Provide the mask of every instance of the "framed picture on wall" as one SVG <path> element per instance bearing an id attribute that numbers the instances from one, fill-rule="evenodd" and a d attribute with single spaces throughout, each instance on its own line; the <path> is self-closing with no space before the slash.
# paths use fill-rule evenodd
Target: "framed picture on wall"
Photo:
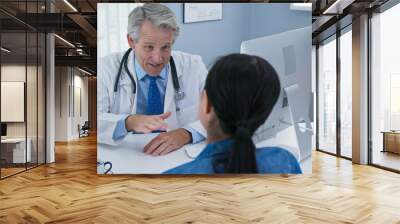
<path id="1" fill-rule="evenodd" d="M 19 81 L 1 81 L 1 107 L 1 122 L 25 122 L 25 82 Z"/>
<path id="2" fill-rule="evenodd" d="M 183 22 L 186 23 L 190 23 L 207 21 L 220 20 L 222 19 L 222 3 L 184 3 L 184 13 Z"/>

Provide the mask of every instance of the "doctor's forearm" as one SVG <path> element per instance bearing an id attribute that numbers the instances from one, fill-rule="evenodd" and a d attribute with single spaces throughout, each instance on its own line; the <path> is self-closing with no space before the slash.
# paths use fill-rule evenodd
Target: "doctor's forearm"
<path id="1" fill-rule="evenodd" d="M 125 126 L 127 131 L 131 131 L 143 133 L 148 133 L 157 130 L 166 130 L 168 127 L 167 123 L 164 120 L 168 118 L 171 114 L 171 112 L 168 112 L 163 114 L 157 115 L 143 115 L 133 114 L 128 116 L 125 120 Z"/>
<path id="2" fill-rule="evenodd" d="M 134 120 L 134 115 L 130 115 L 126 117 L 125 121 L 125 125 L 126 129 L 129 133 L 129 131 L 134 131 L 133 126 L 134 126 L 135 118 Z"/>

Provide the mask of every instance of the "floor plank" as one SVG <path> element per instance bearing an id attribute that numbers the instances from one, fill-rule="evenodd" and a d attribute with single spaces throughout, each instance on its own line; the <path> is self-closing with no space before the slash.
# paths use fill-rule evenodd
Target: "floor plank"
<path id="1" fill-rule="evenodd" d="M 0 181 L 0 223 L 165 223 L 400 223 L 400 175 L 373 167 L 352 164 L 350 161 L 333 157 L 320 152 L 313 152 L 313 174 L 293 176 L 232 175 L 216 176 L 187 176 L 183 177 L 158 175 L 152 176 L 141 175 L 133 176 L 128 175 L 100 176 L 96 174 L 96 140 L 94 136 L 67 143 L 56 143 L 56 163 L 42 166 Z"/>

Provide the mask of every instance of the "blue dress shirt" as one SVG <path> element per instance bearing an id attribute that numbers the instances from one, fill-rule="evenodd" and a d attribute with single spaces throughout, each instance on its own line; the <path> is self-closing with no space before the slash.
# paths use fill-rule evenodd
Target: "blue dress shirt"
<path id="1" fill-rule="evenodd" d="M 224 164 L 216 164 L 215 160 L 227 161 L 231 151 L 232 139 L 227 139 L 213 143 L 207 145 L 205 149 L 192 161 L 174 168 L 166 171 L 165 174 L 205 174 L 224 173 Z M 284 149 L 277 147 L 265 147 L 263 148 L 256 149 L 256 159 L 259 173 L 278 174 L 301 174 L 302 172 L 299 163 L 291 153 Z"/>
<path id="2" fill-rule="evenodd" d="M 135 71 L 138 82 L 137 85 L 137 105 L 136 114 L 146 114 L 147 110 L 147 105 L 148 91 L 150 83 L 150 80 L 146 73 L 135 58 L 135 67 L 136 71 Z M 165 94 L 168 78 L 169 64 L 166 65 L 160 73 L 159 77 L 156 81 L 161 97 L 162 101 L 164 105 Z M 128 134 L 125 124 L 125 120 L 130 115 L 125 115 L 122 119 L 118 121 L 115 129 L 113 135 L 113 140 L 117 140 L 122 138 Z M 201 134 L 194 129 L 189 127 L 183 127 L 191 133 L 192 139 L 192 143 L 197 143 L 205 139 Z"/>

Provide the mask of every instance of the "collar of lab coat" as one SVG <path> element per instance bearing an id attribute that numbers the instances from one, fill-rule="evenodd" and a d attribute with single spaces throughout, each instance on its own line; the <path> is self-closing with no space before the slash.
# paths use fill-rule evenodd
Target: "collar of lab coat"
<path id="1" fill-rule="evenodd" d="M 166 88 L 164 106 L 164 111 L 171 111 L 175 109 L 174 96 L 174 91 L 171 74 L 171 66 L 168 66 L 167 69 L 168 73 L 165 74 L 169 75 L 169 76 L 167 80 L 167 84 Z M 137 82 L 137 76 L 135 71 L 134 70 L 134 50 L 133 50 L 128 57 L 128 65 L 127 63 L 128 68 L 136 82 Z M 173 52 L 170 54 L 173 55 L 175 61 L 177 73 L 178 77 L 182 76 L 183 72 L 182 64 L 183 64 L 179 54 L 176 54 Z M 131 83 L 131 81 L 127 78 L 122 78 L 120 83 L 122 85 L 127 83 Z M 134 107 L 133 108 L 132 113 L 136 113 L 136 103 L 134 103 Z M 137 102 L 137 94 L 135 94 L 134 102 Z"/>

